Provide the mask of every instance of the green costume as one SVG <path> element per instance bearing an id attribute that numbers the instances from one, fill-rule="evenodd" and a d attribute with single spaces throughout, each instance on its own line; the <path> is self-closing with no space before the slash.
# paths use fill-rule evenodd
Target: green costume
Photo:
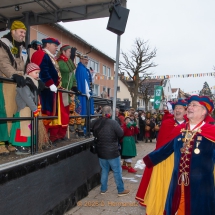
<path id="1" fill-rule="evenodd" d="M 7 117 L 5 109 L 5 103 L 3 93 L 3 83 L 0 83 L 0 118 L 5 118 Z M 2 121 L 1 123 L 0 121 L 0 142 L 3 141 L 7 141 L 9 140 L 9 136 L 7 130 L 7 123 L 6 123 Z"/>
<path id="2" fill-rule="evenodd" d="M 74 64 L 71 59 L 69 59 L 66 61 L 62 59 L 61 60 L 61 55 L 60 58 L 59 57 L 58 62 L 62 78 L 62 87 L 69 90 L 73 87 L 77 87 L 77 84 L 75 76 L 74 71 L 76 68 Z"/>

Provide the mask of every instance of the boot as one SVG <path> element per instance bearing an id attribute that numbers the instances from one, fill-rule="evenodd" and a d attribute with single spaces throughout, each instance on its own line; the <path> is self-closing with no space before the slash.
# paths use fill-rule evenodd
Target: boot
<path id="1" fill-rule="evenodd" d="M 6 145 L 0 145 L 0 155 L 9 155 L 10 153 L 5 146 Z"/>
<path id="2" fill-rule="evenodd" d="M 145 141 L 146 144 L 148 142 L 148 138 L 146 138 Z"/>
<path id="3" fill-rule="evenodd" d="M 80 137 L 84 137 L 84 131 L 82 129 L 81 124 L 78 124 L 77 126 L 78 136 Z"/>
<path id="4" fill-rule="evenodd" d="M 150 139 L 151 144 L 152 143 L 152 139 Z"/>
<path id="5" fill-rule="evenodd" d="M 8 145 L 8 148 L 7 148 L 9 152 L 14 152 L 16 149 L 17 148 L 11 145 Z"/>
<path id="6" fill-rule="evenodd" d="M 69 131 L 71 132 L 75 132 L 74 123 L 73 125 L 69 125 Z"/>
<path id="7" fill-rule="evenodd" d="M 77 128 L 79 131 L 83 131 L 80 123 L 79 125 L 78 123 Z"/>

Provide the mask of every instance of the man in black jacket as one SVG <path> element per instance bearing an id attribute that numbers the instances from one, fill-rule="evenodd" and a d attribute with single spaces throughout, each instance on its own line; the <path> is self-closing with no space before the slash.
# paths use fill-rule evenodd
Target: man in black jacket
<path id="1" fill-rule="evenodd" d="M 122 137 L 123 135 L 123 131 L 118 123 L 114 120 L 110 119 L 112 114 L 112 112 L 111 107 L 107 106 L 104 106 L 102 110 L 103 117 L 92 121 L 91 126 L 94 136 L 96 136 L 98 140 L 97 149 L 99 160 L 100 165 L 102 169 L 101 180 L 101 194 L 105 194 L 108 188 L 108 176 L 110 168 L 112 169 L 117 187 L 118 192 L 118 196 L 122 196 L 127 195 L 130 191 L 124 189 L 124 184 L 122 180 L 122 172 L 120 160 L 120 156 L 118 148 L 118 138 Z"/>

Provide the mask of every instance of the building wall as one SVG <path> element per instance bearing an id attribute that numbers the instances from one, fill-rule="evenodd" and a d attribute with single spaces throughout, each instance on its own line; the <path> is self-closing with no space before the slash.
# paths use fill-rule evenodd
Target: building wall
<path id="1" fill-rule="evenodd" d="M 164 97 L 166 101 L 170 101 L 172 98 L 172 93 L 170 81 L 168 78 L 165 86 L 163 86 Z"/>
<path id="2" fill-rule="evenodd" d="M 119 100 L 124 101 L 124 99 L 129 99 L 130 103 L 131 101 L 130 106 L 132 106 L 132 99 L 129 91 L 128 90 L 127 86 L 119 79 L 118 80 L 118 89 L 120 90 L 117 90 L 117 99 L 121 99 Z"/>
<path id="3" fill-rule="evenodd" d="M 84 53 L 84 54 L 90 51 L 89 45 L 85 44 L 81 41 L 76 38 L 71 37 L 68 33 L 64 31 L 49 25 L 38 25 L 34 26 L 31 26 L 30 31 L 30 41 L 31 41 L 35 39 L 41 41 L 42 38 L 51 37 L 55 38 L 59 40 L 61 44 L 60 47 L 63 45 L 68 44 L 74 47 L 76 47 L 78 52 L 80 53 Z M 109 88 L 110 90 L 110 97 L 113 97 L 114 93 L 114 78 L 110 79 L 103 75 L 103 65 L 104 65 L 109 68 L 110 68 L 110 76 L 114 76 L 114 61 L 104 55 L 100 53 L 95 50 L 92 50 L 92 52 L 88 54 L 89 58 L 98 63 L 98 73 L 96 77 L 95 82 L 94 84 L 98 86 L 98 93 L 99 97 L 102 92 L 104 87 L 107 89 Z M 31 49 L 30 53 L 30 57 L 34 51 Z M 77 62 L 78 64 L 78 61 L 76 58 Z M 87 66 L 90 67 L 90 65 Z"/>

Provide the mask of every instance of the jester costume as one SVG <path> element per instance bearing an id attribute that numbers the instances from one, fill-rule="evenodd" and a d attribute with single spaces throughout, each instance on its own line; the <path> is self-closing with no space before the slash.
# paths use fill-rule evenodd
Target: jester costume
<path id="1" fill-rule="evenodd" d="M 58 116 L 58 119 L 50 120 L 44 120 L 44 124 L 47 130 L 49 130 L 50 135 L 50 139 L 52 142 L 61 139 L 65 137 L 65 132 L 69 122 L 68 114 L 67 113 L 63 101 L 62 93 L 58 92 L 56 93 L 49 90 L 51 89 L 44 89 L 41 94 L 41 103 L 42 109 L 41 109 L 43 116 Z M 41 71 L 40 74 L 40 79 L 44 82 L 47 87 L 49 87 L 54 84 L 57 88 L 61 89 L 61 76 L 58 64 L 54 56 L 46 49 L 42 49 L 44 50 L 39 50 L 35 52 L 32 56 L 31 61 L 32 62 L 40 66 Z M 42 43 L 54 43 L 58 45 L 61 44 L 53 38 L 42 39 Z"/>

